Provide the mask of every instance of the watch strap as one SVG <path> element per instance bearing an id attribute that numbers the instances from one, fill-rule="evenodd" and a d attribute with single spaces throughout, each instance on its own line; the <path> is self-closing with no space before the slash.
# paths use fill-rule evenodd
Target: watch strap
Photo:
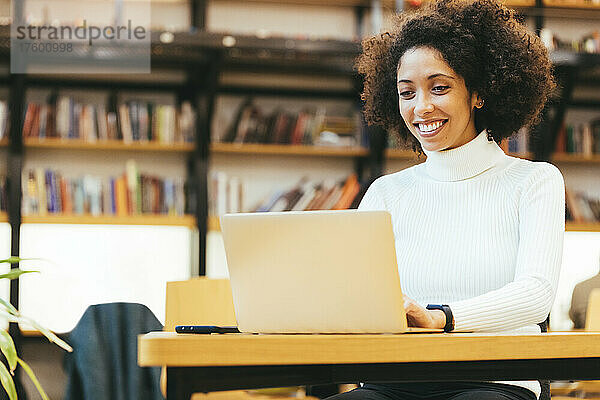
<path id="1" fill-rule="evenodd" d="M 426 309 L 431 310 L 439 310 L 443 311 L 446 317 L 446 323 L 443 329 L 444 329 L 445 332 L 451 332 L 454 328 L 454 320 L 452 312 L 449 306 L 448 305 L 444 305 L 428 304 L 426 308 Z"/>

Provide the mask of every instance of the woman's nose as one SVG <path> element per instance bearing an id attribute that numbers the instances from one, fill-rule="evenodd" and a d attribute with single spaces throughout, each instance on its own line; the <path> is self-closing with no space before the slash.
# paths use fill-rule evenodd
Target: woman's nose
<path id="1" fill-rule="evenodd" d="M 425 115 L 434 111 L 434 106 L 431 100 L 430 96 L 423 95 L 421 96 L 417 96 L 414 112 L 417 116 L 420 116 Z"/>

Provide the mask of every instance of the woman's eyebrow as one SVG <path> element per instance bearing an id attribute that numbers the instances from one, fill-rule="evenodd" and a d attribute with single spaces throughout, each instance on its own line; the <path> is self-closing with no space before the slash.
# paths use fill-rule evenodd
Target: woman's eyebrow
<path id="1" fill-rule="evenodd" d="M 455 77 L 451 76 L 441 73 L 437 73 L 432 75 L 431 75 L 426 79 L 430 80 L 440 76 L 446 77 L 450 79 L 455 79 Z M 413 83 L 411 80 L 407 79 L 401 79 L 397 81 L 399 82 L 397 83 Z"/>
<path id="2" fill-rule="evenodd" d="M 433 79 L 440 76 L 446 77 L 452 79 L 456 79 L 453 77 L 442 73 L 438 73 L 436 74 L 430 75 L 428 78 L 428 80 Z"/>

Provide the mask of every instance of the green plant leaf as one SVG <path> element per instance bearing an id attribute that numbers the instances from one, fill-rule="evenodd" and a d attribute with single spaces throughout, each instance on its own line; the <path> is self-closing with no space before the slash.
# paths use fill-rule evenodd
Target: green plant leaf
<path id="1" fill-rule="evenodd" d="M 10 322 L 18 322 L 16 323 L 26 322 L 20 319 L 23 317 L 19 316 L 16 316 L 4 310 L 0 309 L 0 317 L 4 317 L 5 318 Z"/>
<path id="2" fill-rule="evenodd" d="M 4 259 L 0 260 L 0 263 L 8 263 L 13 264 L 18 263 L 24 259 L 14 256 L 11 257 L 6 259 Z"/>
<path id="3" fill-rule="evenodd" d="M 72 347 L 52 332 L 38 324 L 37 322 L 27 317 L 22 316 L 19 318 L 21 322 L 24 322 L 30 325 L 43 334 L 50 342 L 54 343 L 65 350 L 69 352 L 73 351 Z"/>
<path id="4" fill-rule="evenodd" d="M 17 363 L 17 355 L 14 343 L 12 338 L 8 332 L 4 330 L 0 329 L 0 349 L 4 355 L 9 365 L 10 371 L 12 373 L 16 367 Z"/>
<path id="5" fill-rule="evenodd" d="M 9 302 L 1 298 L 0 299 L 0 305 L 4 306 L 8 312 L 16 316 L 18 316 L 20 315 L 17 309 Z"/>
<path id="6" fill-rule="evenodd" d="M 40 383 L 36 377 L 33 371 L 30 367 L 26 362 L 19 358 L 17 358 L 18 362 L 29 377 L 38 391 L 42 398 L 42 400 L 49 400 L 49 398 L 43 389 Z"/>
<path id="7" fill-rule="evenodd" d="M 48 261 L 41 258 L 21 258 L 16 256 L 12 256 L 6 259 L 2 259 L 1 258 L 0 263 L 7 263 L 14 264 L 19 263 L 23 261 L 29 261 L 33 260 L 44 261 Z"/>
<path id="8" fill-rule="evenodd" d="M 3 363 L 0 362 L 0 381 L 2 385 L 9 397 L 9 400 L 18 400 L 13 378 L 11 374 Z"/>
<path id="9" fill-rule="evenodd" d="M 8 273 L 4 274 L 0 274 L 0 279 L 15 279 L 26 273 L 37 273 L 40 271 L 29 270 L 25 271 L 18 268 L 12 268 Z"/>

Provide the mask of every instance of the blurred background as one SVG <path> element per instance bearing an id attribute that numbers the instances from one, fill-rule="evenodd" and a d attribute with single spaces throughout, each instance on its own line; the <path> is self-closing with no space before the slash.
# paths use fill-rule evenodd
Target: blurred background
<path id="1" fill-rule="evenodd" d="M 421 6 L 421 1 L 359 0 L 328 1 L 274 0 L 241 1 L 221 0 L 51 0 L 0 0 L 0 210 L 0 256 L 18 255 L 36 259 L 20 263 L 22 268 L 42 271 L 0 288 L 2 295 L 45 326 L 60 333 L 71 331 L 89 304 L 122 301 L 143 303 L 164 323 L 166 282 L 200 276 L 223 278 L 228 276 L 218 217 L 226 212 L 354 208 L 373 178 L 423 162 L 384 131 L 365 125 L 360 114 L 361 81 L 353 66 L 363 38 L 385 31 L 393 14 Z M 568 314 L 574 284 L 598 274 L 600 262 L 600 1 L 510 0 L 505 3 L 523 16 L 525 24 L 540 36 L 550 51 L 561 91 L 544 112 L 544 120 L 530 132 L 523 130 L 502 145 L 506 152 L 519 157 L 552 162 L 564 173 L 567 190 L 567 228 L 560 285 L 550 320 L 551 330 L 570 330 L 573 326 Z M 86 41 L 62 40 L 63 47 L 45 47 L 43 41 L 29 43 L 33 57 L 26 74 L 11 74 L 11 23 L 29 27 L 128 26 L 143 26 L 149 36 L 145 48 L 129 50 L 104 39 L 87 46 Z M 20 328 L 23 350 L 52 398 L 63 397 L 65 377 L 59 367 L 63 355 L 24 325 Z M 123 67 L 131 53 L 152 65 L 150 73 L 128 73 L 112 70 L 111 66 Z"/>

